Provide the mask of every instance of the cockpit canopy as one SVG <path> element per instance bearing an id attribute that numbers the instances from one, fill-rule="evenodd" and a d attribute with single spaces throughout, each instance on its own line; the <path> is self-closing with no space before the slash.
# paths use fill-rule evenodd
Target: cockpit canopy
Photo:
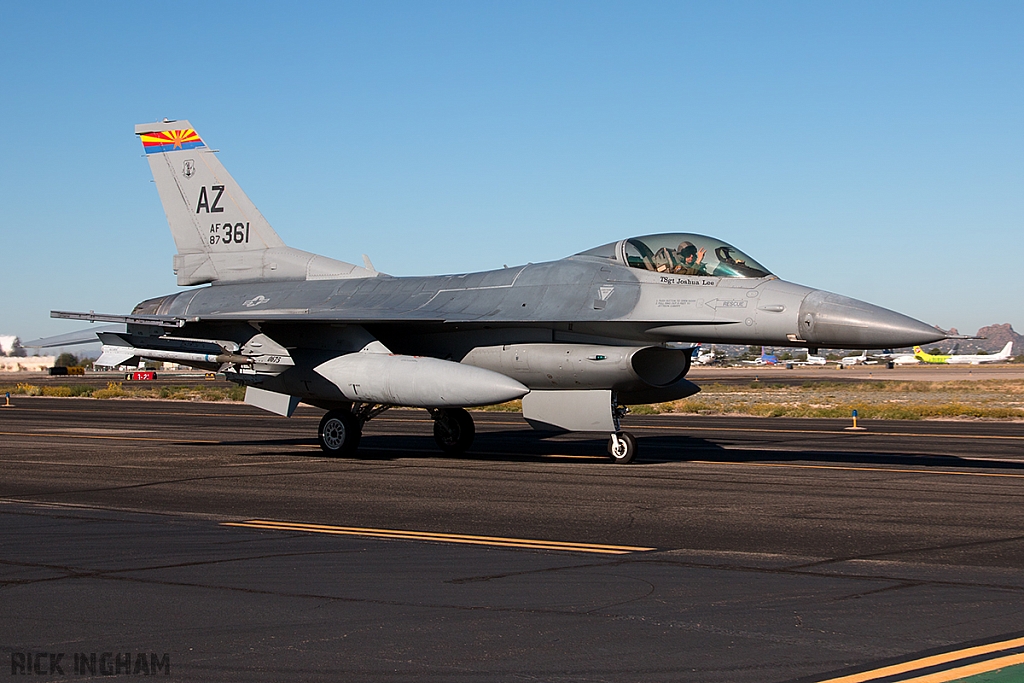
<path id="1" fill-rule="evenodd" d="M 687 233 L 665 233 L 626 239 L 582 252 L 578 255 L 611 259 L 634 268 L 670 274 L 739 278 L 760 278 L 772 276 L 766 268 L 734 247 L 722 241 L 702 235 Z"/>

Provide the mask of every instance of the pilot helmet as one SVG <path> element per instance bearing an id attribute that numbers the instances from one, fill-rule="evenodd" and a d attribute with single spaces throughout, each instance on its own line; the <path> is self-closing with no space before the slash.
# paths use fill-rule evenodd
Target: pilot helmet
<path id="1" fill-rule="evenodd" d="M 679 244 L 677 251 L 681 259 L 685 260 L 690 257 L 697 255 L 697 249 L 690 241 L 684 241 Z"/>

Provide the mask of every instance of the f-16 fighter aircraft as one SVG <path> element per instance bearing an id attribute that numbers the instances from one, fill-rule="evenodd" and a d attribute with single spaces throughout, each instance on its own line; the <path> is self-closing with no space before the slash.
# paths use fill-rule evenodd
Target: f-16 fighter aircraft
<path id="1" fill-rule="evenodd" d="M 653 234 L 614 241 L 560 260 L 476 273 L 422 277 L 393 277 L 376 271 L 366 257 L 362 267 L 287 247 L 187 120 L 136 125 L 177 247 L 173 263 L 179 285 L 192 288 L 139 303 L 129 316 L 52 311 L 53 317 L 126 324 L 125 332 L 99 332 L 104 348 L 98 364 L 117 365 L 140 359 L 165 360 L 224 373 L 230 381 L 246 386 L 246 402 L 282 415 L 291 415 L 300 401 L 326 409 L 317 434 L 323 451 L 337 456 L 355 453 L 364 423 L 393 406 L 425 408 L 433 418 L 436 443 L 447 453 L 465 452 L 474 438 L 474 423 L 466 408 L 522 398 L 523 416 L 534 428 L 609 433 L 609 451 L 614 462 L 629 463 L 637 452 L 636 440 L 620 426 L 627 405 L 675 400 L 700 391 L 686 379 L 692 350 L 673 342 L 700 340 L 715 343 L 844 348 L 878 348 L 930 343 L 947 337 L 941 330 L 882 307 L 781 280 L 752 258 L 725 242 L 698 234 Z"/>

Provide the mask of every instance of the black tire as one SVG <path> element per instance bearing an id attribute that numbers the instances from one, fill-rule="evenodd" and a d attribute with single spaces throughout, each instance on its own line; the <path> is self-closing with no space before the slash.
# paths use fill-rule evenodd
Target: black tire
<path id="1" fill-rule="evenodd" d="M 638 448 L 636 439 L 633 435 L 625 432 L 617 432 L 618 441 L 617 448 L 615 438 L 609 437 L 608 450 L 614 463 L 619 464 L 628 464 L 632 462 L 636 456 Z"/>
<path id="2" fill-rule="evenodd" d="M 335 457 L 348 457 L 355 453 L 361 437 L 361 426 L 355 416 L 347 410 L 331 410 L 324 415 L 320 423 L 318 431 L 318 441 L 321 448 L 326 454 Z"/>
<path id="3" fill-rule="evenodd" d="M 451 408 L 435 410 L 433 431 L 435 441 L 442 451 L 451 454 L 460 454 L 466 452 L 473 442 L 475 435 L 475 426 L 471 415 L 463 408 Z"/>

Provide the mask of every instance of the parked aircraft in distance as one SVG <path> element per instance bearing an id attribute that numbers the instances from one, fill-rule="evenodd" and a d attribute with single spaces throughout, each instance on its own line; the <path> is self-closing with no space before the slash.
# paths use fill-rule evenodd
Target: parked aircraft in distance
<path id="1" fill-rule="evenodd" d="M 847 297 L 783 281 L 751 257 L 719 239 L 691 233 L 660 233 L 621 239 L 555 261 L 475 273 L 421 277 L 393 277 L 377 271 L 366 257 L 360 266 L 287 247 L 187 120 L 136 125 L 177 249 L 172 266 L 184 291 L 142 301 L 128 316 L 52 311 L 53 317 L 126 324 L 126 332 L 101 332 L 104 348 L 99 364 L 117 365 L 140 359 L 161 359 L 218 372 L 246 388 L 246 402 L 281 415 L 291 415 L 300 401 L 327 409 L 317 431 L 321 449 L 336 456 L 355 453 L 364 423 L 393 406 L 424 407 L 433 419 L 435 442 L 447 453 L 463 453 L 473 440 L 474 422 L 465 408 L 521 399 L 524 418 L 536 428 L 607 433 L 612 460 L 625 464 L 635 457 L 637 441 L 620 426 L 627 405 L 680 399 L 700 390 L 685 378 L 691 362 L 690 348 L 668 348 L 667 343 L 700 340 L 715 343 L 844 348 L 878 348 L 930 343 L 948 337 L 942 330 L 893 311 Z"/>
<path id="2" fill-rule="evenodd" d="M 713 346 L 709 349 L 705 349 L 699 345 L 694 350 L 692 360 L 692 362 L 698 365 L 709 365 L 715 363 L 718 358 L 715 350 Z"/>
<path id="3" fill-rule="evenodd" d="M 841 358 L 838 364 L 841 367 L 848 367 L 863 364 L 869 364 L 878 361 L 872 361 L 868 359 L 867 351 L 865 349 L 860 355 L 854 356 L 852 355 Z"/>
<path id="4" fill-rule="evenodd" d="M 759 357 L 753 360 L 744 360 L 742 363 L 762 366 L 767 365 L 777 365 L 779 361 L 776 355 L 767 353 L 763 346 Z"/>
<path id="5" fill-rule="evenodd" d="M 895 352 L 891 349 L 886 349 L 879 353 L 869 355 L 874 360 L 880 362 L 891 363 L 894 365 L 910 365 L 919 363 L 912 353 Z"/>
<path id="6" fill-rule="evenodd" d="M 815 354 L 806 349 L 806 355 L 805 359 L 801 360 L 786 361 L 787 365 L 791 364 L 797 366 L 824 366 L 828 362 L 826 357 Z"/>
<path id="7" fill-rule="evenodd" d="M 914 347 L 914 357 L 923 362 L 934 364 L 981 364 L 1007 361 L 1011 357 L 1013 342 L 1011 341 L 1006 343 L 1002 350 L 995 354 L 932 355 L 925 352 L 918 346 Z"/>

